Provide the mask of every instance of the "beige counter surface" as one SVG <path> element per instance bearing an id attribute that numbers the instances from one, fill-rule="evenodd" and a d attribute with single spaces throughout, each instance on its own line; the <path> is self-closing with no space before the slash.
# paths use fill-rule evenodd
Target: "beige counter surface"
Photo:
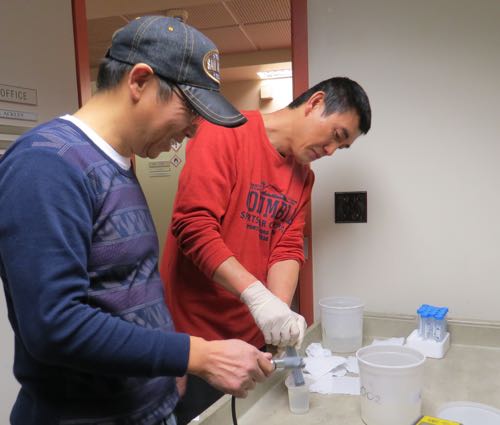
<path id="1" fill-rule="evenodd" d="M 443 403 L 454 401 L 472 401 L 489 405 L 500 409 L 500 340 L 486 343 L 480 337 L 477 341 L 482 344 L 472 345 L 453 343 L 453 326 L 452 329 L 452 343 L 449 351 L 443 359 L 427 359 L 424 368 L 423 414 L 433 415 Z M 360 415 L 359 396 L 310 394 L 310 411 L 302 416 L 289 413 L 287 391 L 283 383 L 286 373 L 278 372 L 254 390 L 247 399 L 237 399 L 236 406 L 239 425 L 282 425 L 327 424 L 350 425 L 363 425 Z M 200 420 L 192 423 L 207 425 L 228 425 L 232 424 L 229 396 L 225 396 L 202 414 Z M 309 331 L 304 347 L 311 342 L 320 341 L 320 325 L 314 324 Z M 399 332 L 390 336 L 401 336 L 409 334 L 414 323 L 399 323 Z M 498 329 L 493 328 L 486 331 L 486 338 L 498 338 Z M 484 332 L 484 327 L 478 330 L 470 329 L 464 334 Z M 366 336 L 364 343 L 370 343 L 373 337 Z M 463 331 L 457 328 L 457 335 Z M 468 338 L 457 337 L 459 341 Z"/>

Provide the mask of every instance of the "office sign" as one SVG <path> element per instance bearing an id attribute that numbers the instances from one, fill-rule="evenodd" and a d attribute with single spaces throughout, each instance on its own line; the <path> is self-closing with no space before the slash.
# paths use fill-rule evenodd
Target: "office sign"
<path id="1" fill-rule="evenodd" d="M 33 89 L 13 86 L 0 84 L 0 101 L 7 102 L 32 105 L 37 105 L 37 90 Z"/>
<path id="2" fill-rule="evenodd" d="M 22 111 L 10 110 L 0 109 L 0 118 L 7 119 L 19 120 L 28 121 L 37 121 L 37 114 L 29 112 Z"/>

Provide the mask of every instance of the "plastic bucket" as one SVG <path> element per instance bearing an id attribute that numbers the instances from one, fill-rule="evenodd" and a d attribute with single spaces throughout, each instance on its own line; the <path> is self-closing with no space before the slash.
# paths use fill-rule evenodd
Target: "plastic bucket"
<path id="1" fill-rule="evenodd" d="M 392 345 L 377 345 L 360 348 L 356 354 L 360 371 L 361 419 L 368 425 L 413 425 L 421 416 L 421 394 L 423 382 L 423 371 L 425 356 L 417 350 L 408 347 Z"/>
<path id="2" fill-rule="evenodd" d="M 324 347 L 338 353 L 349 353 L 354 352 L 362 346 L 363 324 L 363 310 L 364 304 L 361 299 L 354 297 L 328 297 L 320 300 L 322 336 L 322 343 Z"/>

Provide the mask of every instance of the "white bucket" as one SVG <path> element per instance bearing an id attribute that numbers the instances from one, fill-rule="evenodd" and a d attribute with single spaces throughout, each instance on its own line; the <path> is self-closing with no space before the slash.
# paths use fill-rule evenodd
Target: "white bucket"
<path id="1" fill-rule="evenodd" d="M 361 399 L 361 419 L 368 425 L 413 425 L 421 416 L 421 394 L 423 382 L 423 371 L 425 356 L 418 351 L 408 347 L 392 345 L 373 345 L 360 348 L 356 354 L 360 371 Z"/>
<path id="2" fill-rule="evenodd" d="M 364 303 L 361 299 L 354 297 L 330 297 L 319 300 L 321 311 L 322 343 L 324 347 L 329 349 L 337 353 L 349 353 L 354 352 L 362 346 L 363 314 Z"/>

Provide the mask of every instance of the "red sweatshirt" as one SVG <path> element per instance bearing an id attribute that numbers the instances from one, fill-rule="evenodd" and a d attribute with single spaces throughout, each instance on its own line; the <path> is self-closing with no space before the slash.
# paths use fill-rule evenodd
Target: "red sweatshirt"
<path id="1" fill-rule="evenodd" d="M 238 338 L 261 348 L 265 342 L 248 309 L 238 298 L 211 279 L 216 269 L 229 257 L 234 256 L 251 273 L 265 284 L 268 270 L 274 263 L 285 260 L 303 261 L 303 231 L 305 220 L 306 205 L 309 201 L 314 177 L 308 166 L 298 164 L 292 157 L 282 157 L 271 144 L 267 136 L 260 111 L 245 112 L 249 122 L 238 128 L 230 129 L 204 122 L 200 127 L 196 137 L 187 143 L 186 163 L 181 173 L 172 219 L 161 263 L 161 274 L 164 282 L 167 302 L 177 330 L 210 340 L 219 339 Z"/>

